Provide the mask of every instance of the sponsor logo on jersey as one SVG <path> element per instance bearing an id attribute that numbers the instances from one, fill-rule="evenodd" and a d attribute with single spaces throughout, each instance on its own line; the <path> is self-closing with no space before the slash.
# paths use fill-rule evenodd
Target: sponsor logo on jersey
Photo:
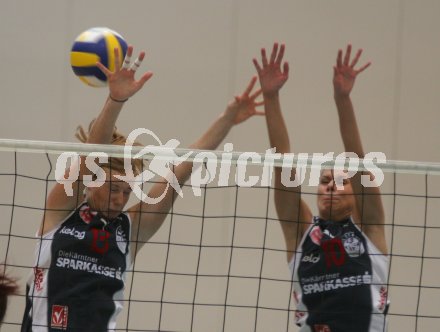
<path id="1" fill-rule="evenodd" d="M 85 237 L 85 231 L 79 231 L 75 229 L 75 227 L 70 228 L 70 227 L 65 226 L 60 230 L 60 234 L 63 234 L 72 236 L 79 240 L 83 240 Z"/>
<path id="2" fill-rule="evenodd" d="M 383 312 L 385 309 L 387 305 L 388 293 L 387 288 L 383 286 L 380 288 L 380 292 L 379 308 L 378 306 L 379 311 Z"/>
<path id="3" fill-rule="evenodd" d="M 296 291 L 293 291 L 293 297 L 295 301 L 296 305 L 297 303 L 298 305 L 299 301 L 298 295 Z"/>
<path id="4" fill-rule="evenodd" d="M 310 263 L 314 263 L 312 264 L 319 262 L 320 258 L 320 256 L 319 254 L 315 255 L 312 253 L 311 254 L 303 257 L 301 261 L 303 262 Z"/>
<path id="5" fill-rule="evenodd" d="M 116 230 L 116 239 L 119 250 L 124 254 L 126 253 L 127 249 L 128 242 L 124 231 L 123 232 L 122 226 L 118 226 Z"/>
<path id="6" fill-rule="evenodd" d="M 67 306 L 57 305 L 53 305 L 52 307 L 51 324 L 51 328 L 65 330 L 67 330 L 68 316 L 68 308 Z"/>
<path id="7" fill-rule="evenodd" d="M 305 316 L 306 318 L 307 312 L 305 311 L 299 310 L 295 310 L 295 323 L 297 324 L 301 324 L 302 318 L 303 320 Z M 292 295 L 294 299 L 296 305 L 298 305 L 299 301 L 299 298 L 297 293 L 295 292 L 297 291 L 293 291 Z"/>
<path id="8" fill-rule="evenodd" d="M 92 211 L 91 211 L 89 206 L 87 205 L 83 205 L 80 209 L 79 214 L 82 220 L 87 224 L 89 224 L 93 218 L 97 213 L 98 212 Z"/>
<path id="9" fill-rule="evenodd" d="M 34 279 L 35 289 L 36 291 L 40 291 L 43 289 L 44 275 L 43 269 L 36 267 L 34 269 Z"/>
<path id="10" fill-rule="evenodd" d="M 69 269 L 77 271 L 84 271 L 90 273 L 97 274 L 102 276 L 119 280 L 122 280 L 122 271 L 120 267 L 117 268 L 103 265 L 93 262 L 93 258 L 87 259 L 87 256 L 80 255 L 76 258 L 58 257 L 56 261 L 56 266 L 60 268 Z"/>
<path id="11" fill-rule="evenodd" d="M 329 231 L 331 230 L 325 229 L 324 228 L 323 234 L 327 235 L 327 237 L 331 238 L 329 239 L 333 239 L 336 237 Z"/>
<path id="12" fill-rule="evenodd" d="M 363 244 L 360 238 L 356 236 L 354 232 L 347 232 L 342 236 L 342 240 L 344 248 L 347 253 L 350 257 L 358 257 L 364 253 L 365 249 Z"/>
<path id="13" fill-rule="evenodd" d="M 295 312 L 295 321 L 298 325 L 300 323 L 302 319 L 306 316 L 306 312 L 297 310 Z"/>
<path id="14" fill-rule="evenodd" d="M 326 275 L 325 280 L 314 282 L 307 283 L 302 286 L 303 293 L 304 295 L 320 293 L 331 291 L 343 288 L 351 287 L 355 287 L 365 285 L 370 285 L 372 281 L 372 276 L 367 272 L 362 275 L 356 275 L 341 277 L 332 278 L 332 275 Z M 320 277 L 316 279 L 321 279 Z"/>
<path id="15" fill-rule="evenodd" d="M 312 241 L 312 242 L 319 246 L 321 244 L 321 240 L 323 235 L 321 230 L 319 226 L 313 226 L 313 227 L 310 232 L 310 237 Z"/>

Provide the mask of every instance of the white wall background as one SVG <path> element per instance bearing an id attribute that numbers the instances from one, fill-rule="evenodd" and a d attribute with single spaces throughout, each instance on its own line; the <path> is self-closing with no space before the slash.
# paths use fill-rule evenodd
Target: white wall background
<path id="1" fill-rule="evenodd" d="M 233 95 L 241 92 L 254 72 L 252 57 L 259 57 L 261 47 L 271 48 L 273 41 L 286 42 L 286 61 L 290 62 L 291 76 L 282 91 L 282 105 L 295 152 L 337 152 L 342 150 L 332 96 L 332 68 L 338 49 L 351 42 L 354 48 L 365 48 L 361 63 L 372 60 L 372 66 L 358 78 L 353 97 L 366 151 L 382 151 L 391 159 L 440 162 L 438 96 L 440 65 L 439 30 L 440 1 L 434 0 L 375 0 L 365 1 L 343 0 L 324 1 L 314 0 L 220 0 L 116 1 L 4 0 L 0 2 L 1 100 L 0 137 L 7 138 L 74 142 L 73 132 L 78 124 L 87 125 L 98 113 L 107 95 L 107 90 L 90 88 L 79 81 L 70 70 L 69 53 L 72 41 L 82 31 L 95 26 L 107 26 L 119 32 L 138 50 L 145 49 L 148 55 L 140 70 L 151 70 L 155 75 L 141 91 L 127 103 L 118 123 L 118 128 L 127 133 L 133 128 L 144 127 L 152 130 L 164 141 L 176 137 L 184 148 L 195 140 L 222 111 Z M 437 229 L 414 229 L 395 225 L 429 225 L 438 227 L 439 198 L 428 199 L 428 215 L 424 218 L 426 198 L 386 196 L 385 200 L 390 224 L 388 235 L 394 254 L 390 282 L 400 285 L 391 289 L 393 304 L 390 319 L 390 331 L 434 331 L 439 323 L 440 287 L 437 275 L 440 270 L 436 259 L 424 260 L 407 256 L 438 257 Z M 240 188 L 237 215 L 263 217 L 261 222 L 244 219 L 234 225 L 227 217 L 223 222 L 213 219 L 204 223 L 203 240 L 209 245 L 230 243 L 234 233 L 234 245 L 261 246 L 264 238 L 268 247 L 281 250 L 265 252 L 263 275 L 289 279 L 284 260 L 282 236 L 275 221 L 267 222 L 269 233 L 264 236 L 265 216 L 275 218 L 272 203 L 266 208 L 267 189 L 249 191 Z M 199 269 L 219 273 L 228 272 L 259 275 L 261 251 L 234 250 L 234 262 L 229 265 L 230 249 L 207 249 L 203 249 Z M 8 222 L 1 225 L 2 234 L 11 232 L 17 236 L 33 236 L 41 216 L 40 211 L 27 208 L 11 207 L 14 177 L 2 177 L 1 210 Z M 238 307 L 247 304 L 256 305 L 256 288 L 237 279 L 229 287 L 228 304 L 225 331 L 253 331 L 256 311 Z M 235 151 L 263 151 L 269 148 L 264 119 L 256 117 L 232 130 L 226 141 L 234 143 Z M 202 223 L 197 217 L 175 217 L 172 226 L 169 219 L 152 242 L 168 241 L 169 232 L 176 243 L 199 243 Z M 12 237 L 7 250 L 8 236 L 1 238 L 8 263 L 24 267 L 11 269 L 24 280 L 32 263 L 33 240 Z M 132 302 L 128 324 L 126 311 L 121 319 L 120 328 L 157 330 L 159 313 L 157 303 Z M 44 205 L 45 182 L 19 178 L 14 203 L 37 208 Z M 138 273 L 133 282 L 132 299 L 160 300 L 165 277 Z M 165 305 L 163 305 L 161 328 L 176 331 L 189 331 L 192 306 Z M 195 273 L 199 251 L 171 245 L 168 272 Z M 164 300 L 191 303 L 194 299 L 194 281 L 168 274 Z M 257 331 L 296 331 L 286 312 L 258 309 Z M 232 215 L 235 207 L 235 187 L 219 193 L 210 189 L 205 209 L 208 215 Z M 225 302 L 225 278 L 198 278 L 197 303 Z M 221 331 L 225 308 L 196 307 L 193 331 Z M 44 178 L 49 170 L 44 156 L 19 155 L 19 172 Z M 160 245 L 150 244 L 138 258 L 138 269 L 146 271 L 163 271 Z M 266 299 L 260 294 L 260 306 L 288 307 L 289 303 L 289 288 L 268 285 Z M 397 176 L 397 192 L 427 195 L 424 176 Z M 2 331 L 17 331 L 24 304 L 22 296 L 13 299 Z M 203 202 L 189 194 L 176 204 L 176 212 L 200 216 Z M 9 172 L 15 168 L 13 154 L 3 153 L 0 160 L 2 171 Z M 428 194 L 440 197 L 440 181 L 429 176 Z M 393 192 L 394 177 L 388 176 L 383 191 Z M 421 291 L 419 307 L 419 288 L 420 280 L 433 288 Z"/>

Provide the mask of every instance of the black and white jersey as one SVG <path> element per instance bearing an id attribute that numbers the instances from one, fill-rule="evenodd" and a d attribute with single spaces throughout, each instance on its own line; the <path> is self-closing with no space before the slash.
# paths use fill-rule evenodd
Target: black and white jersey
<path id="1" fill-rule="evenodd" d="M 340 222 L 325 221 L 315 217 L 312 224 L 305 233 L 296 253 L 289 265 L 293 274 L 294 290 L 293 296 L 297 305 L 295 320 L 301 332 L 387 332 L 386 312 L 389 304 L 387 288 L 389 257 L 380 252 L 375 246 L 350 219 Z"/>
<path id="2" fill-rule="evenodd" d="M 125 272 L 131 264 L 129 249 L 131 222 L 129 216 L 123 213 L 117 218 L 108 222 L 96 213 L 91 211 L 87 204 L 83 203 L 62 222 L 59 227 L 41 237 L 37 244 L 34 270 L 27 285 L 27 302 L 21 332 L 28 332 L 80 331 L 87 332 L 111 331 L 115 329 L 117 315 L 122 310 L 122 306 Z"/>

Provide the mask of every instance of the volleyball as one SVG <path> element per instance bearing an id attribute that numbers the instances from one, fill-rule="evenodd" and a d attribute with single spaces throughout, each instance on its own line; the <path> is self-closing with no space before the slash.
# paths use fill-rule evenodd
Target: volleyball
<path id="1" fill-rule="evenodd" d="M 81 81 L 90 86 L 95 87 L 102 87 L 107 85 L 107 79 L 104 73 L 96 66 L 96 62 L 100 62 L 111 71 L 114 71 L 114 49 L 118 48 L 120 56 L 120 64 L 121 66 L 127 50 L 127 44 L 123 37 L 118 33 L 108 28 L 102 27 L 94 27 L 83 32 L 75 39 L 70 53 L 71 65 L 74 73 L 78 76 Z"/>

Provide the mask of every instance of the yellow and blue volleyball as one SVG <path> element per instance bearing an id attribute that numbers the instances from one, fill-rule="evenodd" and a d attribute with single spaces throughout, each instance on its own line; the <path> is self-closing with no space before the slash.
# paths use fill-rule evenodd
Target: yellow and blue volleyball
<path id="1" fill-rule="evenodd" d="M 127 44 L 123 37 L 118 33 L 108 28 L 102 27 L 95 27 L 82 32 L 74 41 L 71 51 L 71 65 L 74 73 L 79 77 L 81 81 L 90 86 L 97 87 L 102 87 L 107 85 L 107 79 L 105 75 L 95 64 L 99 61 L 111 71 L 115 71 L 115 64 L 114 49 L 118 48 L 120 56 L 120 64 L 121 66 L 127 50 Z"/>

